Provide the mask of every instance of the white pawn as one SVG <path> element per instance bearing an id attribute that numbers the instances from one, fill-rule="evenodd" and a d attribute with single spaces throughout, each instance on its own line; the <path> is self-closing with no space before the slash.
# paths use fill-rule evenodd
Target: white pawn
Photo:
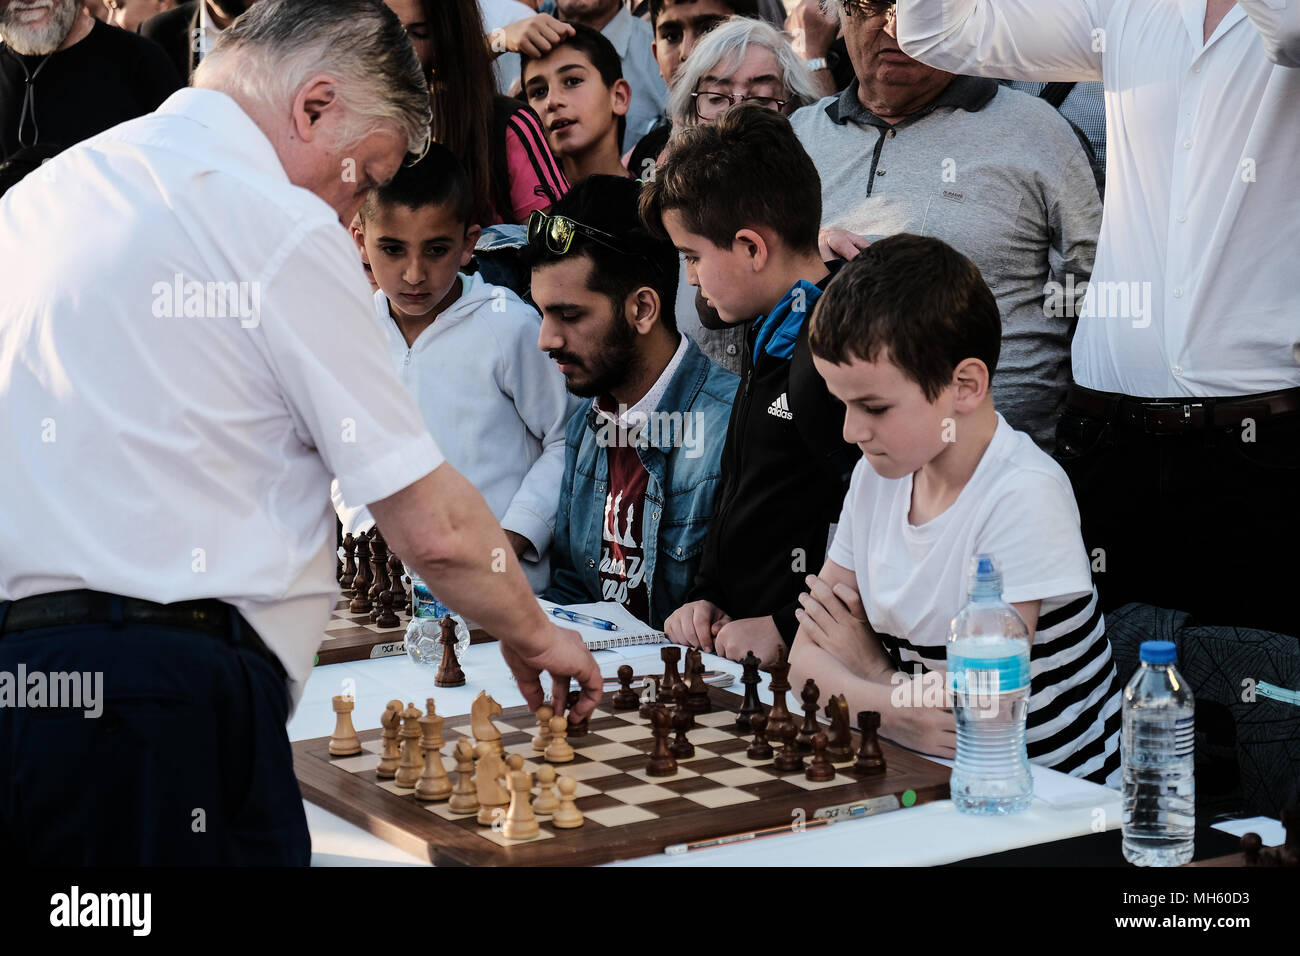
<path id="1" fill-rule="evenodd" d="M 531 774 L 520 770 L 510 771 L 507 779 L 511 797 L 502 833 L 507 839 L 520 840 L 533 839 L 539 835 L 540 829 L 531 806 Z"/>
<path id="2" fill-rule="evenodd" d="M 555 716 L 550 720 L 549 727 L 552 739 L 545 752 L 544 758 L 547 763 L 564 763 L 571 762 L 574 758 L 575 754 L 572 748 L 567 742 L 567 718 L 560 716 Z"/>
<path id="3" fill-rule="evenodd" d="M 539 794 L 533 802 L 533 809 L 535 813 L 545 815 L 553 814 L 560 804 L 554 790 L 557 774 L 554 767 L 548 764 L 542 764 L 536 772 L 536 779 L 539 789 Z"/>
<path id="4" fill-rule="evenodd" d="M 552 825 L 558 828 L 574 828 L 581 827 L 585 822 L 583 814 L 576 808 L 575 797 L 577 781 L 570 777 L 562 775 L 558 779 L 558 787 L 560 792 L 559 805 L 552 817 Z"/>
<path id="5" fill-rule="evenodd" d="M 532 748 L 537 751 L 545 751 L 551 742 L 551 736 L 549 730 L 549 723 L 555 712 L 551 706 L 544 704 L 537 709 L 536 716 L 539 727 L 539 733 L 532 739 Z"/>

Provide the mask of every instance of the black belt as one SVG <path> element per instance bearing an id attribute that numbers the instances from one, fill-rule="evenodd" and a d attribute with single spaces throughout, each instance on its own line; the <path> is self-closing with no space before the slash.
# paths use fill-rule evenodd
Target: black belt
<path id="1" fill-rule="evenodd" d="M 1240 427 L 1247 419 L 1259 421 L 1275 416 L 1300 412 L 1300 388 L 1296 388 L 1243 396 L 1166 398 L 1147 399 L 1097 391 L 1074 385 L 1067 394 L 1066 409 L 1117 426 L 1153 434 L 1174 434 L 1200 430 Z"/>
<path id="2" fill-rule="evenodd" d="M 91 590 L 82 589 L 31 596 L 11 602 L 0 620 L 0 635 L 39 628 L 98 623 L 141 623 L 190 630 L 253 650 L 266 659 L 283 679 L 288 677 L 279 659 L 265 644 L 255 630 L 234 607 L 214 599 L 196 600 L 163 604 Z"/>

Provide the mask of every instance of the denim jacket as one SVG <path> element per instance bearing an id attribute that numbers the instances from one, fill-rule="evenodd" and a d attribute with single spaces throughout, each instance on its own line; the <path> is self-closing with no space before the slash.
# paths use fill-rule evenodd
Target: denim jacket
<path id="1" fill-rule="evenodd" d="M 733 400 L 740 380 L 734 374 L 712 363 L 692 340 L 657 407 L 657 413 L 681 413 L 681 427 L 658 427 L 636 451 L 649 476 L 643 515 L 645 577 L 651 626 L 661 628 L 665 619 L 684 602 L 693 583 L 714 507 L 721 476 L 720 460 Z M 551 555 L 551 580 L 544 598 L 560 603 L 585 603 L 603 600 L 599 573 L 609 469 L 607 455 L 601 444 L 601 424 L 589 398 L 569 420 L 566 433 L 566 456 Z"/>

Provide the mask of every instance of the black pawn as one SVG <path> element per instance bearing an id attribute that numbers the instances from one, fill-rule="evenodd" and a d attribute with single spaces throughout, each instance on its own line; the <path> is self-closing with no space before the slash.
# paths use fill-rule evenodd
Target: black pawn
<path id="1" fill-rule="evenodd" d="M 618 668 L 617 675 L 621 685 L 620 689 L 613 698 L 613 707 L 618 710 L 627 710 L 636 709 L 639 705 L 639 699 L 635 691 L 630 687 L 634 674 L 633 668 L 625 663 Z"/>
<path id="2" fill-rule="evenodd" d="M 763 713 L 763 709 L 758 697 L 757 688 L 762 679 L 759 671 L 760 659 L 750 650 L 742 661 L 743 672 L 740 679 L 744 687 L 744 699 L 736 720 L 736 725 L 739 729 L 747 731 L 753 729 L 751 720 L 754 715 Z"/>
<path id="3" fill-rule="evenodd" d="M 693 718 L 690 712 L 680 705 L 674 712 L 672 722 L 677 737 L 671 748 L 673 756 L 679 759 L 688 759 L 695 755 L 694 745 L 688 740 L 686 735 L 693 722 Z"/>
<path id="4" fill-rule="evenodd" d="M 775 756 L 774 767 L 781 772 L 793 772 L 805 770 L 804 759 L 798 749 L 796 741 L 797 730 L 792 723 L 780 725 L 780 738 L 783 743 L 783 749 Z"/>
<path id="5" fill-rule="evenodd" d="M 864 711 L 858 713 L 857 720 L 861 738 L 861 744 L 856 761 L 851 769 L 854 774 L 861 776 L 877 775 L 886 772 L 886 762 L 878 740 L 877 733 L 881 720 L 879 712 Z"/>
<path id="6" fill-rule="evenodd" d="M 751 716 L 749 723 L 755 735 L 754 739 L 746 752 L 747 757 L 754 760 L 770 760 L 773 756 L 773 750 L 766 738 L 767 715 L 760 711 Z"/>
<path id="7" fill-rule="evenodd" d="M 805 772 L 806 779 L 813 782 L 825 782 L 833 780 L 836 774 L 836 770 L 827 753 L 828 738 L 826 732 L 818 731 L 813 738 L 813 754 L 812 761 Z"/>
<path id="8" fill-rule="evenodd" d="M 578 723 L 569 722 L 567 733 L 567 739 L 585 736 L 589 730 L 589 716 Z M 571 690 L 566 697 L 566 713 L 571 716 L 573 708 L 581 697 L 581 692 L 577 690 Z"/>

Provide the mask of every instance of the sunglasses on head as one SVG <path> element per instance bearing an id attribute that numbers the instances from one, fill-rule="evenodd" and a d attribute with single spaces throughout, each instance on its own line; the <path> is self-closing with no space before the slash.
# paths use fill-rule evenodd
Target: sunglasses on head
<path id="1" fill-rule="evenodd" d="M 547 249 L 558 255 L 568 254 L 575 236 L 580 235 L 624 255 L 633 254 L 620 245 L 615 236 L 583 224 L 564 216 L 554 216 L 536 209 L 530 216 L 527 227 L 527 240 L 531 244 L 544 239 Z"/>
<path id="2" fill-rule="evenodd" d="M 844 11 L 849 17 L 869 19 L 876 18 L 892 14 L 896 15 L 896 0 L 841 0 Z"/>

